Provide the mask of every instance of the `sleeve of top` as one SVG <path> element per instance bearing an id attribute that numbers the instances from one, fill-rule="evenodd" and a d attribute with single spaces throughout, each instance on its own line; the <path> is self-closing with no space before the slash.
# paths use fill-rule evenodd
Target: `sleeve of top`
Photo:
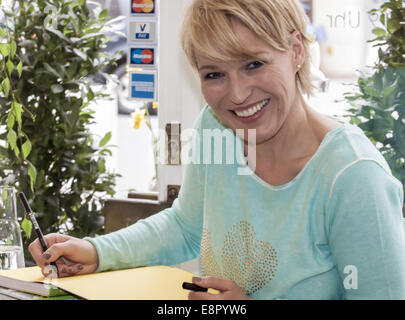
<path id="1" fill-rule="evenodd" d="M 125 228 L 109 234 L 93 238 L 86 237 L 96 248 L 99 259 L 99 265 L 96 271 L 101 271 L 151 265 L 171 265 L 190 260 L 199 256 L 200 250 L 201 235 L 203 226 L 203 176 L 204 166 L 192 163 L 186 165 L 183 181 L 178 198 L 173 202 L 173 206 Z M 193 146 L 196 146 L 193 139 Z"/>
<path id="2" fill-rule="evenodd" d="M 346 168 L 335 180 L 327 210 L 329 219 L 329 243 L 332 255 L 342 282 L 346 299 L 405 299 L 405 246 L 402 209 L 404 197 L 401 183 L 384 170 L 377 162 L 368 160 L 361 160 Z"/>

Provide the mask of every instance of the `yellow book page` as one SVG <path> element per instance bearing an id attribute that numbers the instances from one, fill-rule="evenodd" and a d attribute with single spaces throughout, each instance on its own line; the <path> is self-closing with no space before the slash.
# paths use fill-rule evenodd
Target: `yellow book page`
<path id="1" fill-rule="evenodd" d="M 165 266 L 153 266 L 104 272 L 54 279 L 48 281 L 43 277 L 39 267 L 35 267 L 12 270 L 0 271 L 0 275 L 4 275 L 10 277 L 28 281 L 41 282 L 48 282 L 66 291 L 85 299 L 94 300 L 187 300 L 189 291 L 182 288 L 183 281 L 191 282 L 193 275 L 192 273 L 179 269 Z M 217 291 L 209 289 L 209 293 L 216 293 Z"/>
<path id="2" fill-rule="evenodd" d="M 8 277 L 25 281 L 36 282 L 42 282 L 44 281 L 44 277 L 41 272 L 41 270 L 39 267 L 35 266 L 36 267 L 31 267 L 15 269 L 11 270 L 0 270 L 0 275 Z"/>

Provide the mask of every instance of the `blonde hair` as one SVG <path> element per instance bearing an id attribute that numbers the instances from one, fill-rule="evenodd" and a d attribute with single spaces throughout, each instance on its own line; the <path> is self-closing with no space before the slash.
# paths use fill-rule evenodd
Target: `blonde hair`
<path id="1" fill-rule="evenodd" d="M 296 0 L 194 0 L 189 8 L 184 21 L 181 38 L 183 49 L 192 67 L 197 68 L 195 52 L 199 52 L 209 59 L 216 61 L 225 61 L 257 58 L 249 49 L 244 47 L 235 34 L 232 27 L 232 20 L 235 19 L 244 25 L 259 38 L 273 48 L 284 52 L 289 49 L 289 39 L 292 32 L 297 31 L 301 34 L 303 46 L 305 51 L 305 60 L 297 74 L 299 85 L 305 94 L 311 95 L 313 88 L 310 75 L 310 62 L 309 47 L 311 40 L 306 34 L 307 18 L 301 4 Z"/>

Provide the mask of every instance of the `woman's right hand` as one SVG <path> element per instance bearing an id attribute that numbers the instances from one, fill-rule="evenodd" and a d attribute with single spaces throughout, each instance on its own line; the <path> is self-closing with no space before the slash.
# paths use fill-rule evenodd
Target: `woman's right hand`
<path id="1" fill-rule="evenodd" d="M 38 239 L 37 239 L 30 244 L 28 249 L 37 264 L 41 269 L 45 277 L 49 274 L 49 268 L 46 267 L 52 262 L 56 262 L 58 270 L 58 277 L 65 277 L 74 275 L 92 273 L 98 268 L 98 255 L 96 249 L 91 242 L 66 235 L 53 233 L 45 236 L 44 237 L 49 249 L 43 252 L 42 248 Z"/>

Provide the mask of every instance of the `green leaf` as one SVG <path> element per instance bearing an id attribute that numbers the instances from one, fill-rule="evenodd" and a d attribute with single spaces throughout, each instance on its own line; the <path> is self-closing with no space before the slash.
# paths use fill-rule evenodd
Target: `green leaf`
<path id="1" fill-rule="evenodd" d="M 13 60 L 15 55 L 15 54 L 17 50 L 17 46 L 15 42 L 16 41 L 12 41 L 10 45 L 10 55 Z"/>
<path id="2" fill-rule="evenodd" d="M 76 54 L 77 55 L 83 60 L 87 60 L 87 55 L 83 52 L 75 48 L 73 50 Z"/>
<path id="3" fill-rule="evenodd" d="M 17 145 L 17 136 L 16 132 L 12 129 L 9 129 L 7 136 L 7 142 L 12 150 L 13 150 L 17 158 L 18 156 L 19 158 L 20 151 Z"/>
<path id="4" fill-rule="evenodd" d="M 387 35 L 387 33 L 385 29 L 381 28 L 376 28 L 372 30 L 372 33 L 379 37 L 382 37 Z"/>
<path id="5" fill-rule="evenodd" d="M 70 43 L 71 41 L 60 31 L 50 27 L 46 28 L 46 30 L 47 30 L 58 36 L 59 38 L 65 41 Z"/>
<path id="6" fill-rule="evenodd" d="M 112 156 L 112 154 L 111 150 L 107 149 L 101 149 L 99 152 L 100 155 L 106 155 L 106 154 L 110 156 Z"/>
<path id="7" fill-rule="evenodd" d="M 33 193 L 34 191 L 34 187 L 36 179 L 37 173 L 36 169 L 31 162 L 28 161 L 29 164 L 28 175 L 30 179 L 30 186 Z"/>
<path id="8" fill-rule="evenodd" d="M 100 173 L 104 173 L 106 172 L 105 161 L 103 160 L 99 160 L 97 164 L 98 170 Z"/>
<path id="9" fill-rule="evenodd" d="M 94 33 L 90 33 L 86 34 L 80 38 L 80 40 L 84 40 L 86 39 L 98 37 L 105 36 L 105 33 L 101 32 L 92 32 Z"/>
<path id="10" fill-rule="evenodd" d="M 14 114 L 17 121 L 20 127 L 22 124 L 22 117 L 23 109 L 20 103 L 13 101 L 12 106 L 12 111 Z"/>
<path id="11" fill-rule="evenodd" d="M 112 137 L 112 133 L 111 132 L 107 132 L 100 142 L 99 145 L 100 148 L 104 147 L 108 142 L 111 138 Z"/>
<path id="12" fill-rule="evenodd" d="M 4 58 L 8 56 L 10 52 L 10 45 L 7 43 L 0 43 L 0 52 L 3 56 Z"/>
<path id="13" fill-rule="evenodd" d="M 22 66 L 22 61 L 20 61 L 17 66 L 17 70 L 18 72 L 19 78 L 21 78 L 23 65 Z"/>
<path id="14" fill-rule="evenodd" d="M 101 11 L 99 15 L 99 19 L 103 19 L 108 18 L 108 9 L 105 9 Z"/>
<path id="15" fill-rule="evenodd" d="M 383 94 L 383 103 L 386 108 L 390 107 L 393 103 L 395 99 L 395 97 L 393 94 L 394 92 L 397 88 L 398 82 L 398 78 L 393 84 L 384 89 Z"/>
<path id="16" fill-rule="evenodd" d="M 27 138 L 23 145 L 22 144 L 22 148 L 24 159 L 26 159 L 30 153 L 32 149 L 32 145 L 29 139 Z"/>
<path id="17" fill-rule="evenodd" d="M 24 218 L 21 224 L 21 227 L 25 234 L 28 240 L 29 238 L 30 240 L 32 228 L 32 224 L 30 220 L 28 219 L 27 218 L 25 214 L 24 217 Z"/>
<path id="18" fill-rule="evenodd" d="M 9 74 L 10 76 L 14 68 L 14 64 L 12 63 L 10 59 L 9 58 L 6 64 L 6 66 Z"/>
<path id="19" fill-rule="evenodd" d="M 52 74 L 58 78 L 61 78 L 61 76 L 57 73 L 55 69 L 51 67 L 48 63 L 44 63 L 44 66 L 47 71 Z"/>
<path id="20" fill-rule="evenodd" d="M 12 129 L 9 129 L 7 136 L 7 142 L 10 146 L 13 149 L 17 148 L 17 135 L 15 131 L 11 128 Z"/>
<path id="21" fill-rule="evenodd" d="M 8 97 L 10 90 L 10 82 L 8 78 L 6 77 L 2 82 L 1 84 L 3 89 L 3 91 L 6 97 Z"/>
<path id="22" fill-rule="evenodd" d="M 394 34 L 401 26 L 398 21 L 392 19 L 388 19 L 387 22 L 387 28 L 390 34 Z"/>
<path id="23" fill-rule="evenodd" d="M 92 89 L 90 88 L 88 88 L 89 92 L 88 90 L 87 96 L 87 100 L 90 101 L 94 99 L 95 97 L 95 95 Z"/>
<path id="24" fill-rule="evenodd" d="M 8 129 L 12 129 L 15 123 L 15 118 L 13 113 L 11 111 L 8 115 L 7 121 L 7 125 Z"/>

